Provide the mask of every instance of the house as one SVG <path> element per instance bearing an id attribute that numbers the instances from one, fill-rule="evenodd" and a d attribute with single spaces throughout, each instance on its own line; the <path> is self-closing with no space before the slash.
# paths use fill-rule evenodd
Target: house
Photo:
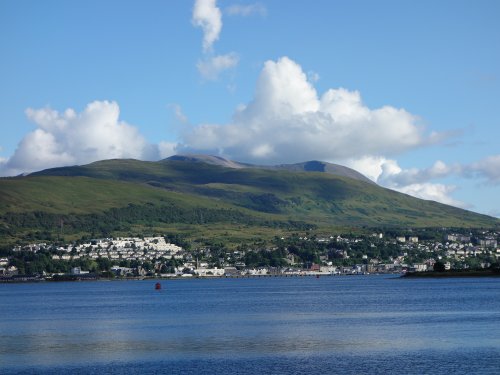
<path id="1" fill-rule="evenodd" d="M 479 242 L 480 245 L 486 247 L 492 247 L 496 248 L 497 246 L 497 240 L 492 238 L 486 238 L 484 239 L 480 239 Z"/>
<path id="2" fill-rule="evenodd" d="M 215 267 L 217 268 L 201 268 L 194 270 L 195 274 L 196 274 L 201 277 L 219 277 L 224 276 L 225 272 L 225 269 L 219 268 Z"/>
<path id="3" fill-rule="evenodd" d="M 111 270 L 113 272 L 118 276 L 127 276 L 125 275 L 133 274 L 133 268 L 121 267 L 116 265 L 112 267 Z"/>
<path id="4" fill-rule="evenodd" d="M 318 264 L 312 263 L 309 270 L 311 271 L 318 272 L 320 271 L 320 265 Z"/>
<path id="5" fill-rule="evenodd" d="M 428 270 L 428 268 L 427 264 L 412 264 L 414 265 L 410 267 L 410 271 L 415 272 L 423 272 Z"/>
<path id="6" fill-rule="evenodd" d="M 247 270 L 247 274 L 250 275 L 256 276 L 263 275 L 267 275 L 269 274 L 269 270 L 266 268 L 260 267 L 262 268 L 254 269 Z M 227 276 L 227 273 L 226 274 Z"/>
<path id="7" fill-rule="evenodd" d="M 240 272 L 235 268 L 237 267 L 224 267 L 224 272 L 225 276 L 236 276 L 240 274 Z"/>
<path id="8" fill-rule="evenodd" d="M 470 236 L 463 235 L 459 234 L 446 234 L 444 237 L 445 241 L 460 242 L 470 242 Z"/>

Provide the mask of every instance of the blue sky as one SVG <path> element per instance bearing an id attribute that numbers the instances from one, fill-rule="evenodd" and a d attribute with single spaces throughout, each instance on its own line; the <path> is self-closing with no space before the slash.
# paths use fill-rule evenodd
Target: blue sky
<path id="1" fill-rule="evenodd" d="M 316 159 L 352 166 L 382 185 L 426 199 L 431 199 L 500 217 L 500 112 L 500 1 L 304 1 L 177 0 L 167 1 L 42 1 L 4 0 L 0 5 L 0 175 L 8 176 L 56 166 L 82 164 L 102 159 L 128 157 L 153 161 L 177 153 L 191 152 L 217 154 L 235 160 L 263 164 L 290 163 Z"/>

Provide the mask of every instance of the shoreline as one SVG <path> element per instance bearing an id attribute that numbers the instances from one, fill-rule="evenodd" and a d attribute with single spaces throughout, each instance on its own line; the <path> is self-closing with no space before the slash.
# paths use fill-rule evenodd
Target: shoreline
<path id="1" fill-rule="evenodd" d="M 357 274 L 279 274 L 257 275 L 234 275 L 212 276 L 176 276 L 172 277 L 158 276 L 117 277 L 112 278 L 93 275 L 86 277 L 70 275 L 55 278 L 51 278 L 31 276 L 24 275 L 10 278 L 6 277 L 0 279 L 0 284 L 9 284 L 53 282 L 85 282 L 108 281 L 121 281 L 162 280 L 184 280 L 221 279 L 240 279 L 263 278 L 302 278 L 313 277 L 317 278 L 324 277 L 375 276 L 379 276 L 384 275 L 396 278 L 449 278 L 472 277 L 500 277 L 500 272 L 494 270 L 487 269 L 483 270 L 452 270 L 443 272 L 427 271 L 423 272 L 391 273 Z"/>
<path id="2" fill-rule="evenodd" d="M 408 272 L 400 277 L 404 278 L 444 278 L 467 277 L 500 277 L 500 272 L 494 270 L 486 269 L 484 270 L 452 270 L 441 272 L 432 271 L 420 272 Z"/>
<path id="3" fill-rule="evenodd" d="M 183 276 L 167 277 L 156 276 L 126 277 L 114 277 L 116 278 L 101 277 L 93 275 L 89 277 L 73 276 L 62 277 L 54 279 L 41 277 L 27 276 L 0 279 L 0 284 L 36 283 L 45 282 L 84 282 L 107 281 L 120 281 L 155 280 L 186 280 L 223 279 L 239 279 L 262 278 L 301 278 L 312 277 L 316 278 L 327 277 L 341 277 L 364 276 L 378 276 L 383 275 L 400 276 L 400 274 L 395 274 L 389 273 L 391 274 L 290 274 L 292 275 L 282 274 L 254 275 L 235 275 L 213 276 L 195 276 L 187 277 Z"/>

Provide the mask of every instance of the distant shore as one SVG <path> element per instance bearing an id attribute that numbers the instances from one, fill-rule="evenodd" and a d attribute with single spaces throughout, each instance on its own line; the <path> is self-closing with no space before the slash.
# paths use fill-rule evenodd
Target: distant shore
<path id="1" fill-rule="evenodd" d="M 324 277 L 355 276 L 350 274 L 343 274 L 339 275 L 335 274 L 295 274 L 291 275 L 281 274 L 251 275 L 230 275 L 202 277 L 198 276 L 188 277 L 183 277 L 179 276 L 173 277 L 149 276 L 119 277 L 106 277 L 90 274 L 88 275 L 62 275 L 58 277 L 51 278 L 21 275 L 13 277 L 4 277 L 0 278 L 0 283 L 54 282 L 81 281 L 120 281 L 143 280 L 171 280 L 214 279 L 257 278 L 290 277 L 290 278 L 303 277 Z M 486 269 L 484 270 L 453 270 L 442 272 L 431 271 L 421 272 L 408 272 L 404 274 L 384 274 L 404 278 L 446 278 L 469 277 L 500 277 L 500 272 L 497 270 Z M 380 274 L 371 274 L 374 275 L 382 275 Z"/>
<path id="2" fill-rule="evenodd" d="M 16 283 L 39 282 L 67 282 L 96 281 L 121 281 L 144 280 L 167 280 L 220 279 L 237 279 L 260 278 L 274 278 L 278 277 L 283 278 L 305 278 L 312 277 L 316 278 L 325 277 L 367 276 L 371 274 L 349 274 L 313 273 L 309 274 L 303 273 L 305 274 L 278 274 L 232 275 L 210 276 L 198 276 L 194 275 L 189 277 L 177 276 L 167 276 L 169 277 L 155 275 L 153 276 L 141 276 L 119 277 L 107 277 L 93 274 L 77 275 L 59 275 L 55 277 L 30 276 L 24 275 L 19 275 L 12 277 L 0 277 L 0 283 Z M 400 274 L 385 274 L 398 276 Z M 382 275 L 380 274 L 372 274 L 373 275 Z"/>
<path id="3" fill-rule="evenodd" d="M 485 269 L 483 270 L 452 270 L 441 272 L 432 271 L 420 272 L 408 272 L 400 277 L 409 278 L 441 278 L 464 277 L 500 277 L 500 272 L 497 270 Z"/>

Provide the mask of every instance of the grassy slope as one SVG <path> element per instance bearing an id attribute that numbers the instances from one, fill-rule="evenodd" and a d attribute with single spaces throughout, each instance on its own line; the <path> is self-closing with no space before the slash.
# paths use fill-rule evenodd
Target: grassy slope
<path id="1" fill-rule="evenodd" d="M 102 212 L 110 208 L 123 206 L 129 203 L 143 204 L 152 201 L 158 201 L 164 196 L 163 192 L 148 188 L 141 185 L 111 180 L 102 180 L 85 177 L 33 177 L 5 179 L 0 182 L 0 193 L 2 197 L 0 204 L 0 211 L 5 212 L 16 212 L 45 211 L 51 213 L 77 213 Z"/>
<path id="2" fill-rule="evenodd" d="M 80 167 L 61 168 L 43 171 L 31 177 L 0 179 L 0 215 L 41 211 L 52 214 L 68 215 L 105 214 L 111 209 L 125 207 L 131 204 L 140 206 L 171 207 L 181 210 L 191 210 L 199 208 L 237 211 L 244 220 L 229 220 L 222 225 L 212 222 L 205 222 L 203 228 L 191 222 L 148 222 L 149 229 L 161 231 L 174 229 L 197 235 L 226 238 L 247 239 L 279 232 L 278 226 L 269 223 L 296 221 L 310 223 L 320 228 L 372 226 L 471 227 L 487 227 L 498 226 L 499 221 L 490 217 L 433 202 L 421 200 L 367 183 L 321 173 L 276 171 L 253 169 L 231 169 L 199 163 L 179 161 L 145 162 L 133 160 L 108 160 Z M 133 229 L 142 230 L 145 224 L 136 220 L 130 224 Z"/>
<path id="3" fill-rule="evenodd" d="M 233 213 L 244 222 L 264 222 L 270 219 L 265 215 L 242 208 L 237 210 L 230 204 L 212 199 L 164 190 L 147 185 L 113 180 L 108 180 L 85 177 L 63 177 L 42 176 L 34 177 L 0 179 L 0 244 L 13 242 L 34 233 L 48 231 L 54 234 L 58 233 L 60 219 L 64 220 L 66 238 L 72 239 L 78 238 L 85 234 L 89 234 L 89 230 L 84 228 L 78 229 L 78 225 L 92 225 L 98 229 L 100 222 L 112 220 L 117 215 L 113 210 L 123 210 L 119 214 L 124 218 L 125 226 L 117 226 L 116 234 L 140 233 L 146 231 L 153 233 L 172 232 L 181 232 L 195 236 L 200 235 L 208 237 L 213 230 L 215 236 L 225 237 L 229 235 L 228 231 L 240 231 L 243 227 L 234 224 Z M 136 211 L 127 209 L 132 205 L 157 216 L 148 221 L 134 216 Z M 172 213 L 186 213 L 178 223 L 167 220 L 158 220 L 158 215 L 169 218 Z M 8 221 L 13 217 L 23 224 L 13 225 Z M 202 231 L 196 220 L 208 223 Z M 191 219 L 200 210 L 201 218 Z M 224 231 L 217 230 L 219 226 L 225 227 Z M 208 216 L 216 212 L 215 219 Z M 81 221 L 77 218 L 88 218 Z M 41 211 L 44 215 L 39 217 Z"/>
<path id="4" fill-rule="evenodd" d="M 248 169 L 230 169 L 198 163 L 174 162 L 146 163 L 130 160 L 124 162 L 120 161 L 106 161 L 92 164 L 90 169 L 104 176 L 113 174 L 114 178 L 145 182 L 155 181 L 157 186 L 162 186 L 169 189 L 218 198 L 228 201 L 240 206 L 244 206 L 262 211 L 267 207 L 269 212 L 281 213 L 300 220 L 342 225 L 373 225 L 398 226 L 402 225 L 421 226 L 474 226 L 478 227 L 496 225 L 499 221 L 487 216 L 430 201 L 421 200 L 374 185 L 342 177 L 338 177 L 322 173 L 276 171 Z M 262 208 L 257 204 L 248 204 L 248 194 L 260 196 L 271 193 L 284 204 L 263 199 Z"/>

